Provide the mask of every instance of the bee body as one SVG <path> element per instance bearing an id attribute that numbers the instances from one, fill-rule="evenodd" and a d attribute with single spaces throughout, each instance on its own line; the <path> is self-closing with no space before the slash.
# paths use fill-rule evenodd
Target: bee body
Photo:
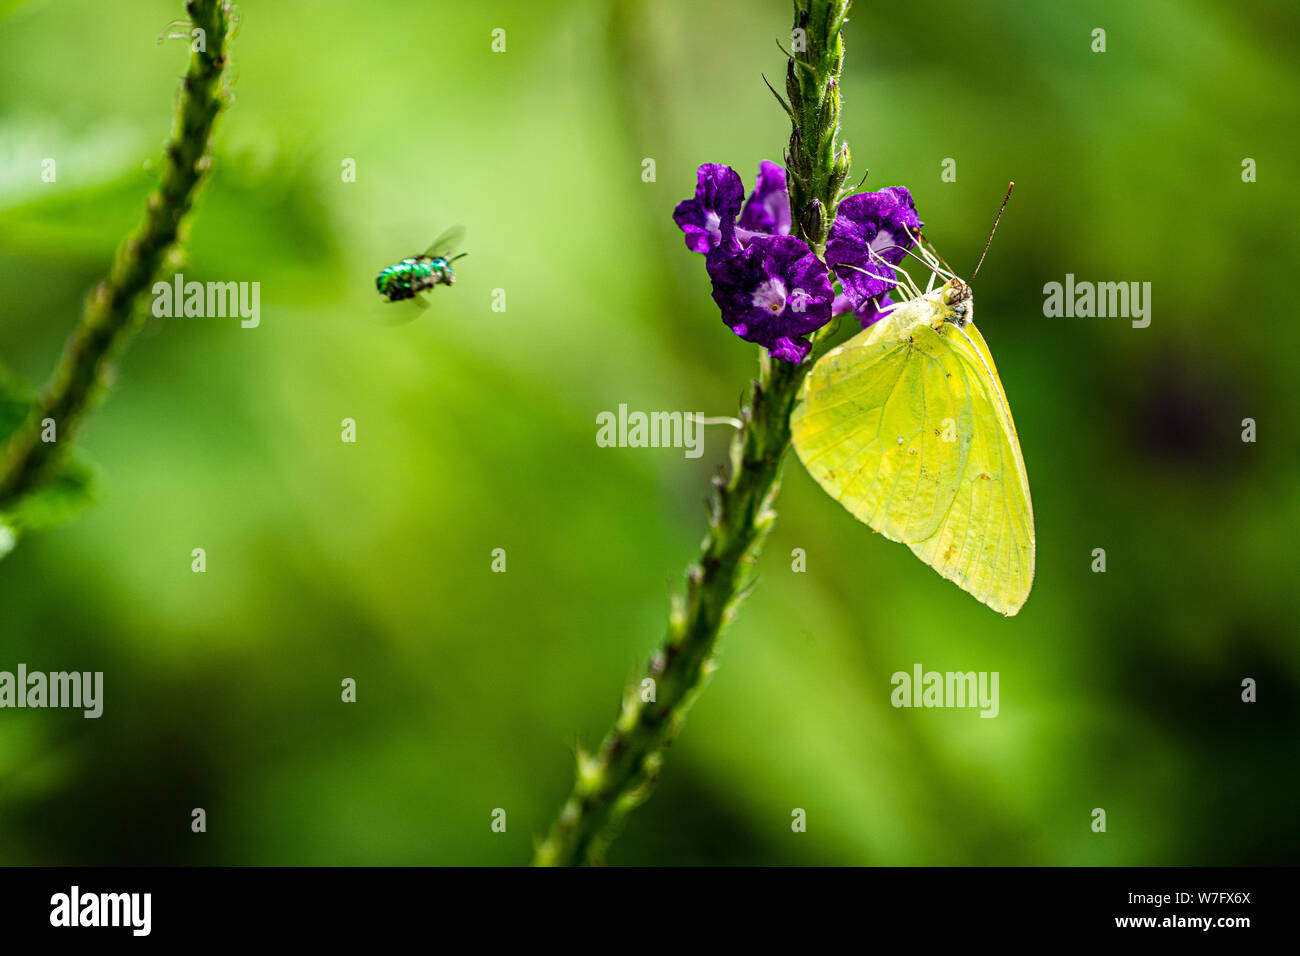
<path id="1" fill-rule="evenodd" d="M 464 230 L 459 226 L 455 226 L 445 232 L 430 246 L 418 255 L 407 257 L 383 269 L 376 278 L 376 288 L 389 303 L 415 299 L 421 293 L 440 285 L 452 285 L 456 278 L 451 263 L 463 257 L 466 253 L 452 254 L 463 238 Z M 425 304 L 424 296 L 416 304 Z"/>

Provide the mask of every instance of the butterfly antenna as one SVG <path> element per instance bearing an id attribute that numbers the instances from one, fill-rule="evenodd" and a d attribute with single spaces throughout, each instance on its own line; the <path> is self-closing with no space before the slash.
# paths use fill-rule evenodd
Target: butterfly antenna
<path id="1" fill-rule="evenodd" d="M 955 278 L 955 276 L 949 273 L 945 273 L 934 264 L 928 261 L 906 247 L 894 244 L 874 250 L 875 252 L 880 253 L 893 249 L 898 249 L 904 252 L 905 256 L 908 256 L 922 263 L 926 268 L 932 272 L 939 272 L 950 278 Z"/>
<path id="2" fill-rule="evenodd" d="M 973 281 L 986 255 L 1001 218 L 1014 187 L 1013 180 L 1009 185 L 982 253 L 975 269 L 971 276 L 971 281 Z"/>
<path id="3" fill-rule="evenodd" d="M 956 272 L 944 259 L 931 242 L 918 232 L 917 237 L 919 244 L 937 259 L 939 263 L 947 269 L 951 277 L 956 277 Z"/>
<path id="4" fill-rule="evenodd" d="M 957 270 L 947 263 L 949 261 L 943 258 L 933 243 L 918 231 L 914 238 L 921 250 L 932 257 L 947 270 L 950 277 L 957 277 Z M 910 228 L 906 233 L 911 234 Z"/>
<path id="5" fill-rule="evenodd" d="M 932 272 L 939 271 L 937 267 L 941 265 L 948 269 L 949 275 L 956 276 L 949 264 L 944 260 L 931 243 L 927 240 L 919 229 L 914 234 L 908 226 L 904 225 L 903 228 L 907 235 L 913 240 L 913 244 L 929 259 L 933 260 L 926 263 Z"/>

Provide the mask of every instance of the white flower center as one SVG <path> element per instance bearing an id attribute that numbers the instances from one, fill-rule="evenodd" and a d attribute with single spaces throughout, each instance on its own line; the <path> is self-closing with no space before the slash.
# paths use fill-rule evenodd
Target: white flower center
<path id="1" fill-rule="evenodd" d="M 706 228 L 711 237 L 715 239 L 720 239 L 721 235 L 720 230 L 720 216 L 714 211 L 710 211 L 706 213 Z"/>
<path id="2" fill-rule="evenodd" d="M 787 296 L 783 281 L 777 277 L 773 277 L 760 284 L 755 290 L 752 296 L 752 303 L 754 307 L 766 310 L 775 315 L 781 313 L 785 308 Z"/>
<path id="3" fill-rule="evenodd" d="M 881 228 L 873 239 L 869 245 L 869 249 L 879 257 L 881 251 L 896 244 L 895 239 L 891 231 L 886 228 Z"/>

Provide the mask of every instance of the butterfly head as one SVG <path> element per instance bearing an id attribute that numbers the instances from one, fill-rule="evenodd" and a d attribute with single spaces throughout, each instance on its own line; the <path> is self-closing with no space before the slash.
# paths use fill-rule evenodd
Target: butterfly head
<path id="1" fill-rule="evenodd" d="M 968 283 L 954 277 L 938 290 L 938 299 L 945 308 L 944 320 L 963 328 L 973 317 L 973 293 Z"/>

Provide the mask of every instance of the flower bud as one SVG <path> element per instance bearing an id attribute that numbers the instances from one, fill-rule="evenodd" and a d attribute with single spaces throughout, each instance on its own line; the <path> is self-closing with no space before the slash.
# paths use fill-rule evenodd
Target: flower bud
<path id="1" fill-rule="evenodd" d="M 846 143 L 836 155 L 830 178 L 831 195 L 838 197 L 839 193 L 849 176 L 851 164 L 849 147 Z"/>
<path id="2" fill-rule="evenodd" d="M 818 243 L 824 237 L 826 228 L 824 208 L 820 200 L 814 198 L 805 208 L 801 223 L 805 237 L 811 242 Z"/>

